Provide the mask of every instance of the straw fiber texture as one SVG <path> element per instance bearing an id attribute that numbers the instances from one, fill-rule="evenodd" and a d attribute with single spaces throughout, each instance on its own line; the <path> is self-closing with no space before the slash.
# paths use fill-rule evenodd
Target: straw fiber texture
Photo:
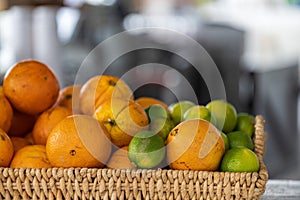
<path id="1" fill-rule="evenodd" d="M 156 170 L 136 170 L 77 168 L 22 169 L 0 168 L 0 199 L 86 199 L 166 199 L 170 200 L 191 199 L 258 199 L 264 193 L 268 175 L 266 167 L 263 161 L 263 157 L 265 149 L 265 143 L 264 120 L 261 116 L 256 116 L 256 128 L 254 141 L 255 145 L 255 152 L 258 156 L 260 161 L 260 171 L 252 173 L 213 172 L 205 171 L 179 170 L 162 169 Z"/>

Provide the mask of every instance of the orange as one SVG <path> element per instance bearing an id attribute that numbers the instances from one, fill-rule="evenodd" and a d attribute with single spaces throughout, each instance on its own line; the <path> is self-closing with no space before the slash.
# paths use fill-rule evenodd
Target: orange
<path id="1" fill-rule="evenodd" d="M 32 130 L 37 118 L 37 115 L 30 115 L 23 113 L 20 112 L 16 110 L 14 110 L 13 118 L 12 119 L 12 123 L 8 133 L 9 136 L 22 137 L 29 132 L 32 131 Z"/>
<path id="2" fill-rule="evenodd" d="M 44 145 L 30 145 L 24 147 L 17 151 L 12 160 L 10 166 L 12 168 L 51 168 L 52 166 L 49 161 L 46 154 L 46 149 Z"/>
<path id="3" fill-rule="evenodd" d="M 14 148 L 14 152 L 16 152 L 20 149 L 26 146 L 31 145 L 31 143 L 27 140 L 25 138 L 19 137 L 12 137 L 10 138 Z"/>
<path id="4" fill-rule="evenodd" d="M 0 94 L 0 128 L 7 133 L 11 126 L 13 117 L 13 110 L 11 106 L 11 105 L 8 100 L 5 96 Z"/>
<path id="5" fill-rule="evenodd" d="M 106 136 L 108 135 L 98 122 L 98 121 L 90 116 L 84 115 L 73 115 L 64 119 L 57 124 L 51 132 L 48 138 L 46 145 L 46 149 L 47 155 L 51 164 L 56 167 L 103 167 L 106 163 L 110 156 L 112 147 L 110 139 Z"/>
<path id="6" fill-rule="evenodd" d="M 81 110 L 83 114 L 92 115 L 99 105 L 100 105 L 107 100 L 113 98 L 132 99 L 133 97 L 133 92 L 125 82 L 117 77 L 112 76 L 108 75 L 100 75 L 91 78 L 85 83 L 83 85 L 80 91 L 80 104 Z"/>
<path id="7" fill-rule="evenodd" d="M 134 167 L 131 163 L 128 157 L 128 146 L 125 146 L 115 151 L 112 155 L 106 166 L 109 168 L 114 169 L 134 169 Z"/>
<path id="8" fill-rule="evenodd" d="M 56 106 L 45 111 L 39 116 L 36 122 L 32 131 L 33 139 L 35 144 L 47 145 L 46 144 L 48 136 L 56 124 L 57 124 L 62 120 L 68 116 L 72 114 L 71 110 L 67 108 L 59 106 Z"/>
<path id="9" fill-rule="evenodd" d="M 144 109 L 148 108 L 150 106 L 155 105 L 159 105 L 163 107 L 168 111 L 169 111 L 168 109 L 168 105 L 158 99 L 150 97 L 140 97 L 135 100 L 135 101 L 141 105 Z"/>
<path id="10" fill-rule="evenodd" d="M 5 95 L 9 100 L 12 104 L 12 106 L 21 112 L 28 114 L 36 114 L 40 113 L 49 108 L 55 103 L 59 94 L 59 83 L 55 75 L 50 68 L 46 65 L 42 63 L 35 60 L 26 60 L 17 63 L 10 68 L 6 73 L 4 77 L 3 84 L 3 90 Z"/>
<path id="11" fill-rule="evenodd" d="M 70 109 L 75 114 L 79 114 L 80 112 L 79 98 L 80 90 L 82 86 L 80 85 L 72 85 L 68 86 L 64 87 L 66 88 L 61 89 L 56 105 L 65 107 Z"/>
<path id="12" fill-rule="evenodd" d="M 0 167 L 5 167 L 9 166 L 9 165 L 14 153 L 13 145 L 10 138 L 9 137 L 1 128 L 0 130 Z"/>
<path id="13" fill-rule="evenodd" d="M 214 171 L 218 169 L 223 155 L 225 151 L 225 145 L 221 135 L 217 128 L 209 122 L 205 120 L 199 119 L 192 119 L 180 123 L 171 131 L 167 139 L 167 161 L 171 169 L 194 170 Z"/>
<path id="14" fill-rule="evenodd" d="M 96 118 L 106 129 L 110 135 L 112 141 L 116 146 L 120 147 L 124 146 L 128 146 L 129 142 L 131 141 L 132 137 L 140 131 L 146 129 L 148 124 L 148 117 L 143 107 L 134 101 L 130 100 L 119 99 L 115 98 L 117 99 L 112 99 L 105 102 L 101 105 L 97 109 L 94 114 L 94 118 Z"/>

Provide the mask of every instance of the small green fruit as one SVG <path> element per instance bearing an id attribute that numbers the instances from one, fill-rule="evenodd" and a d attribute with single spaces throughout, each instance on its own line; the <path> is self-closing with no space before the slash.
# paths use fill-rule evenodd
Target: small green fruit
<path id="1" fill-rule="evenodd" d="M 189 101 L 179 101 L 179 102 L 169 105 L 169 109 L 171 114 L 171 116 L 175 124 L 177 124 L 183 121 L 183 116 L 186 111 L 190 108 L 195 105 L 193 102 Z"/>

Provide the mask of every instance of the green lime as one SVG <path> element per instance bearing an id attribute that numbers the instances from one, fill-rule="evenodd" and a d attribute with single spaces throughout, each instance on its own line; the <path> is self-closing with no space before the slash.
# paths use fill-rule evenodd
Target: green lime
<path id="1" fill-rule="evenodd" d="M 161 163 L 165 156 L 165 149 L 164 142 L 163 138 L 156 134 L 155 132 L 151 131 L 141 131 L 134 136 L 129 144 L 128 149 L 128 155 L 129 159 L 134 166 L 136 167 L 149 169 L 155 167 Z"/>
<path id="2" fill-rule="evenodd" d="M 229 141 L 227 135 L 225 133 L 221 132 L 221 135 L 223 139 L 225 146 L 225 147 L 226 152 L 229 148 Z"/>
<path id="3" fill-rule="evenodd" d="M 145 110 L 146 113 L 148 117 L 150 122 L 155 119 L 160 118 L 161 118 L 165 119 L 169 117 L 167 112 L 165 108 L 159 105 L 152 105 L 148 107 Z"/>
<path id="4" fill-rule="evenodd" d="M 226 171 L 231 172 L 257 172 L 259 169 L 259 161 L 257 156 L 254 152 L 247 148 L 246 148 L 238 147 L 240 148 L 235 148 L 227 150 L 225 153 L 221 162 L 220 170 L 226 172 Z"/>
<path id="5" fill-rule="evenodd" d="M 183 116 L 186 111 L 190 108 L 195 105 L 193 102 L 185 100 L 186 101 L 180 101 L 172 104 L 168 107 L 170 111 L 171 115 L 172 118 L 175 124 L 177 124 L 183 121 Z"/>
<path id="6" fill-rule="evenodd" d="M 164 119 L 165 118 L 158 118 L 153 120 L 152 119 L 150 126 L 150 130 L 151 130 L 157 133 L 165 140 L 166 140 L 170 132 L 175 126 L 175 124 L 172 119 L 168 118 Z"/>
<path id="7" fill-rule="evenodd" d="M 214 100 L 210 102 L 209 102 L 206 106 L 216 118 L 216 125 L 218 129 L 224 131 L 222 132 L 228 133 L 232 131 L 235 128 L 237 120 L 237 114 L 236 110 L 234 106 L 228 102 L 223 100 Z"/>
<path id="8" fill-rule="evenodd" d="M 183 121 L 191 119 L 203 119 L 208 121 L 215 125 L 216 125 L 216 120 L 214 116 L 207 107 L 206 107 L 202 105 L 196 105 L 190 108 L 184 113 L 183 117 Z"/>
<path id="9" fill-rule="evenodd" d="M 242 131 L 246 133 L 251 137 L 253 136 L 255 129 L 254 124 L 255 126 L 255 117 L 247 113 L 239 113 L 237 116 L 237 123 L 235 129 L 235 130 L 240 131 Z"/>
<path id="10" fill-rule="evenodd" d="M 235 131 L 227 134 L 228 139 L 229 143 L 229 147 L 231 148 L 240 147 L 245 147 L 251 150 L 255 149 L 254 148 L 254 146 L 252 138 L 244 132 L 240 131 Z"/>

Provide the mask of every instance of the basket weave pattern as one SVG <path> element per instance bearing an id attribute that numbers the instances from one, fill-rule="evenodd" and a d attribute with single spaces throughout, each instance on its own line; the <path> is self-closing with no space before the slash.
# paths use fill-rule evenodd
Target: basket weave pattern
<path id="1" fill-rule="evenodd" d="M 267 169 L 263 161 L 263 157 L 265 149 L 265 143 L 264 120 L 261 116 L 257 116 L 256 119 L 254 143 L 255 145 L 255 151 L 260 161 L 260 171 L 251 173 L 215 172 L 203 171 L 181 170 L 157 169 L 159 170 L 137 170 L 78 168 L 21 169 L 0 168 L 0 199 L 94 199 L 173 199 L 175 200 L 184 199 L 258 199 L 264 193 L 268 175 Z"/>

